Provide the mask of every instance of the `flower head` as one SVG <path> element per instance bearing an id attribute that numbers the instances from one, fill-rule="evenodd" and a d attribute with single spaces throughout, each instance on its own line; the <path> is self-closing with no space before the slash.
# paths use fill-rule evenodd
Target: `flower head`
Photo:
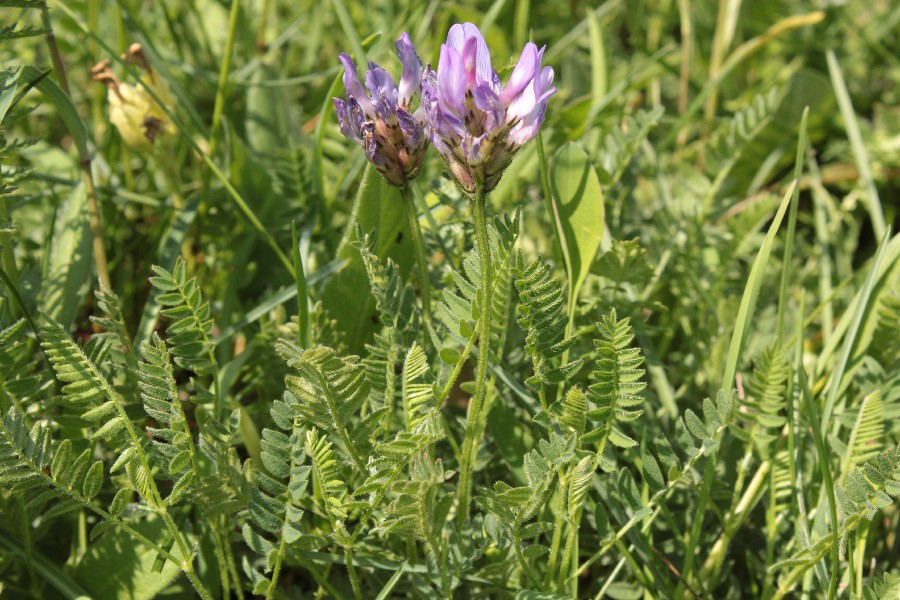
<path id="1" fill-rule="evenodd" d="M 452 25 L 446 41 L 441 47 L 437 73 L 428 68 L 423 77 L 423 99 L 433 133 L 432 140 L 455 178 L 465 191 L 473 193 L 480 184 L 485 192 L 493 190 L 518 148 L 537 135 L 543 121 L 548 98 L 557 91 L 552 85 L 554 73 L 551 67 L 540 68 L 544 50 L 529 42 L 525 46 L 505 87 L 492 67 L 488 47 L 478 28 L 470 23 Z"/>
<path id="2" fill-rule="evenodd" d="M 389 73 L 370 61 L 364 88 L 358 77 L 353 59 L 342 52 L 340 59 L 345 69 L 343 80 L 347 93 L 347 99 L 333 98 L 342 133 L 365 149 L 367 157 L 391 185 L 402 186 L 417 176 L 429 141 L 430 131 L 425 121 L 425 111 L 421 106 L 414 113 L 410 106 L 421 85 L 422 64 L 408 35 L 404 32 L 394 45 L 403 67 L 399 87 Z"/>
<path id="3" fill-rule="evenodd" d="M 94 67 L 92 73 L 94 79 L 108 85 L 108 99 L 110 106 L 109 121 L 116 127 L 126 144 L 134 150 L 142 152 L 151 152 L 172 139 L 172 127 L 165 112 L 144 86 L 150 87 L 161 100 L 170 106 L 174 104 L 165 82 L 156 78 L 152 68 L 143 51 L 141 45 L 134 43 L 123 57 L 128 63 L 137 63 L 144 71 L 142 78 L 144 85 L 134 85 L 121 82 L 109 67 L 109 61 L 105 60 Z"/>

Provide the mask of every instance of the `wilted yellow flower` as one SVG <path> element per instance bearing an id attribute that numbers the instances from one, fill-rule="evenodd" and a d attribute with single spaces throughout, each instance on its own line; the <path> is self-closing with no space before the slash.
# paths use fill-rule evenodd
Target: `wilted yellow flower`
<path id="1" fill-rule="evenodd" d="M 145 87 L 121 82 L 111 70 L 108 60 L 100 63 L 92 69 L 93 78 L 108 85 L 109 114 L 110 122 L 116 127 L 126 144 L 133 149 L 140 152 L 152 152 L 172 139 L 173 127 L 165 112 Z M 129 62 L 137 63 L 145 72 L 141 79 L 144 84 L 151 89 L 161 101 L 170 106 L 174 105 L 172 97 L 164 81 L 157 79 L 139 44 L 132 44 L 124 58 Z"/>

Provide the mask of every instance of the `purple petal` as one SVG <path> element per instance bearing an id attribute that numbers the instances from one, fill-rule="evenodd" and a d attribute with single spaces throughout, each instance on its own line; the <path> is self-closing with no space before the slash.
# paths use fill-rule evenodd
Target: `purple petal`
<path id="1" fill-rule="evenodd" d="M 494 75 L 488 47 L 479 29 L 473 23 L 468 23 L 452 25 L 448 34 L 447 44 L 461 54 L 468 39 L 475 39 L 474 64 L 477 83 L 492 83 Z"/>
<path id="2" fill-rule="evenodd" d="M 397 97 L 398 91 L 395 83 L 391 75 L 381 67 L 374 63 L 370 63 L 368 71 L 366 75 L 366 87 L 370 92 L 373 104 L 375 105 L 377 114 L 385 119 L 394 112 L 397 105 Z"/>
<path id="3" fill-rule="evenodd" d="M 401 78 L 399 84 L 399 103 L 403 106 L 408 106 L 419 87 L 422 76 L 422 62 L 418 56 L 408 34 L 405 31 L 396 42 L 395 47 L 398 57 L 402 64 L 403 69 Z"/>
<path id="4" fill-rule="evenodd" d="M 367 117 L 363 109 L 355 98 L 350 98 L 347 105 L 348 125 L 356 137 L 361 141 L 362 139 L 362 126 L 367 121 Z"/>
<path id="5" fill-rule="evenodd" d="M 521 145 L 535 137 L 543 122 L 548 100 L 557 90 L 552 85 L 554 73 L 551 67 L 544 67 L 539 77 L 535 79 L 534 85 L 525 89 L 522 95 L 530 97 L 532 104 L 531 109 L 526 113 L 519 116 L 520 122 L 511 129 L 508 140 L 515 144 Z M 511 120 L 510 111 L 507 111 L 507 120 Z M 534 94 L 538 94 L 537 99 Z"/>
<path id="6" fill-rule="evenodd" d="M 356 142 L 360 142 L 350 127 L 350 123 L 346 104 L 344 100 L 337 98 L 333 98 L 334 103 L 341 131 L 343 135 Z"/>
<path id="7" fill-rule="evenodd" d="M 483 160 L 481 153 L 481 149 L 482 143 L 486 141 L 488 135 L 478 136 L 479 137 L 467 136 L 463 139 L 461 147 L 468 165 L 473 166 L 481 164 Z"/>
<path id="8" fill-rule="evenodd" d="M 534 112 L 529 114 L 528 118 L 524 119 L 510 131 L 507 140 L 515 146 L 521 146 L 535 137 L 539 131 L 544 119 L 546 107 L 546 101 L 537 105 Z"/>
<path id="9" fill-rule="evenodd" d="M 434 105 L 437 101 L 436 74 L 429 64 L 424 71 L 421 80 L 421 88 L 422 92 L 421 97 L 420 106 Z"/>
<path id="10" fill-rule="evenodd" d="M 340 53 L 339 58 L 345 69 L 343 80 L 348 96 L 356 99 L 365 112 L 374 114 L 374 106 L 369 99 L 358 77 L 355 65 L 350 56 L 345 53 Z"/>
<path id="11" fill-rule="evenodd" d="M 535 79 L 535 93 L 539 98 L 544 97 L 546 93 L 551 87 L 555 75 L 553 69 L 548 66 L 541 69 L 540 77 Z M 551 94 L 557 90 L 553 87 Z"/>
<path id="12" fill-rule="evenodd" d="M 371 122 L 366 122 L 362 127 L 361 133 L 362 133 L 363 146 L 370 161 L 377 166 L 380 166 L 384 164 L 384 159 L 378 151 L 375 132 L 375 125 Z"/>
<path id="13" fill-rule="evenodd" d="M 350 140 L 362 145 L 363 143 L 361 128 L 366 119 L 364 112 L 355 98 L 352 97 L 347 101 L 337 98 L 333 99 L 338 117 L 341 133 Z"/>
<path id="14" fill-rule="evenodd" d="M 466 134 L 466 129 L 463 120 L 448 112 L 438 111 L 430 119 L 435 135 L 450 139 L 456 139 L 460 138 Z"/>
<path id="15" fill-rule="evenodd" d="M 535 85 L 528 85 L 521 91 L 519 95 L 512 100 L 506 109 L 506 120 L 509 122 L 522 119 L 530 113 L 534 109 L 536 104 L 535 93 Z"/>
<path id="16" fill-rule="evenodd" d="M 535 44 L 529 42 L 525 46 L 510 77 L 506 87 L 500 95 L 500 100 L 507 106 L 532 82 L 539 71 L 540 67 L 540 56 L 543 52 L 543 48 L 539 54 Z"/>
<path id="17" fill-rule="evenodd" d="M 475 88 L 479 83 L 476 71 L 477 49 L 477 38 L 467 38 L 463 47 L 461 55 L 466 77 L 467 87 L 471 89 Z"/>
<path id="18" fill-rule="evenodd" d="M 466 75 L 462 58 L 454 48 L 442 44 L 438 67 L 437 84 L 440 109 L 445 112 L 451 112 L 461 116 L 464 109 L 466 86 Z"/>
<path id="19" fill-rule="evenodd" d="M 347 116 L 346 106 L 345 101 L 337 97 L 333 97 L 333 101 L 335 106 L 337 116 L 340 123 L 342 123 L 346 120 Z"/>
<path id="20" fill-rule="evenodd" d="M 398 121 L 400 128 L 403 133 L 404 144 L 410 152 L 417 148 L 423 140 L 425 134 L 421 123 L 414 118 L 408 111 L 401 108 L 397 110 Z"/>
<path id="21" fill-rule="evenodd" d="M 485 113 L 486 118 L 483 124 L 485 130 L 489 132 L 505 121 L 505 111 L 500 99 L 494 92 L 488 84 L 482 84 L 474 89 L 474 97 L 476 106 Z"/>

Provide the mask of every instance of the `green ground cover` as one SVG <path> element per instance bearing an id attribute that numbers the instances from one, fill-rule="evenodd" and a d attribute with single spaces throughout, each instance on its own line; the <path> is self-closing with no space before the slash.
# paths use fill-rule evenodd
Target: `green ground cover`
<path id="1" fill-rule="evenodd" d="M 0 446 L 0 598 L 393 598 L 900 598 L 900 238 L 895 234 L 900 194 L 900 6 L 896 2 L 609 0 L 604 2 L 215 0 L 0 0 Z M 448 64 L 439 59 L 452 25 L 477 24 L 503 85 L 531 40 L 556 75 L 539 136 L 523 135 L 527 111 L 503 126 L 463 125 L 500 132 L 477 148 L 481 163 L 420 144 L 408 156 L 374 128 L 375 157 L 402 160 L 401 176 L 343 135 L 333 97 L 349 102 L 339 53 L 351 54 L 362 77 L 370 60 L 401 78 L 394 43 L 405 31 L 423 62 L 437 69 L 436 98 L 452 98 Z M 429 98 L 427 84 L 408 107 L 419 125 L 403 122 L 404 143 L 436 113 L 414 109 Z M 498 108 L 474 92 L 458 109 L 481 120 Z M 460 93 L 482 80 L 461 70 Z M 455 143 L 446 122 L 437 146 Z"/>

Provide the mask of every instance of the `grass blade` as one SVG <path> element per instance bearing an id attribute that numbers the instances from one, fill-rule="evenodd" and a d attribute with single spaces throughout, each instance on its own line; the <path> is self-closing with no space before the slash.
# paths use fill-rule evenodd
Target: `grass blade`
<path id="1" fill-rule="evenodd" d="M 866 202 L 875 236 L 880 239 L 884 234 L 886 226 L 882 207 L 871 169 L 871 163 L 863 141 L 859 126 L 839 63 L 833 50 L 829 49 L 826 54 L 828 68 L 838 105 L 842 115 L 856 164 L 866 190 Z"/>
<path id="2" fill-rule="evenodd" d="M 842 381 L 862 323 L 875 283 L 879 276 L 890 239 L 890 227 L 882 238 L 872 264 L 870 270 L 859 296 L 855 300 L 855 309 L 846 334 L 840 356 L 831 377 L 831 382 L 822 417 L 821 425 L 822 431 L 828 431 L 831 418 L 839 393 L 842 388 Z"/>

